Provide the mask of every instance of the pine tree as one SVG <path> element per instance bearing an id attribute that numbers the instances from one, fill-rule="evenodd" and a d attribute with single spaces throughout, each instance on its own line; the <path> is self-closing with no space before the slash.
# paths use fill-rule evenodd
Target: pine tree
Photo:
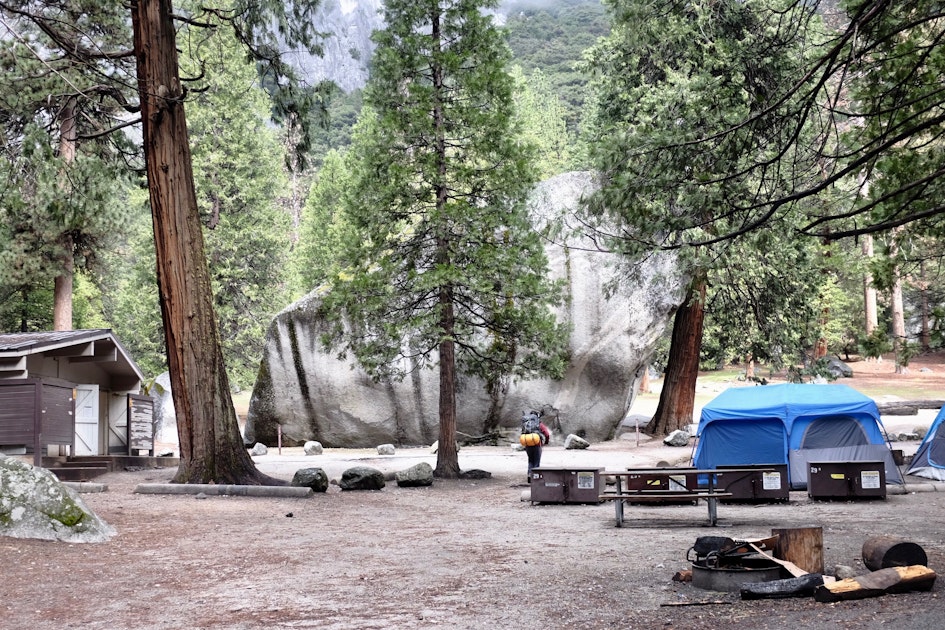
<path id="1" fill-rule="evenodd" d="M 591 212 L 617 224 L 620 237 L 609 239 L 612 246 L 632 260 L 658 249 L 676 250 L 692 279 L 687 300 L 676 312 L 666 376 L 658 410 L 646 431 L 657 436 L 691 423 L 708 287 L 723 278 L 713 272 L 779 263 L 767 250 L 755 253 L 747 239 L 714 246 L 718 234 L 745 231 L 764 214 L 760 207 L 737 215 L 730 209 L 741 202 L 750 206 L 758 195 L 783 195 L 789 185 L 787 175 L 778 169 L 777 145 L 785 136 L 810 140 L 810 134 L 802 132 L 806 121 L 797 112 L 789 91 L 807 56 L 810 35 L 816 32 L 811 9 L 780 1 L 742 2 L 638 3 L 627 0 L 612 0 L 616 23 L 611 36 L 591 51 L 588 69 L 598 73 L 595 99 L 598 109 L 592 155 L 601 174 L 602 187 L 588 205 Z M 791 237 L 793 224 L 783 221 L 765 225 L 764 241 L 769 247 Z M 810 280 L 809 268 L 792 268 L 796 281 L 782 285 L 794 289 Z M 806 166 L 798 155 L 797 169 Z"/>
<path id="2" fill-rule="evenodd" d="M 355 239 L 346 247 L 345 267 L 325 304 L 336 321 L 336 342 L 352 352 L 359 363 L 376 378 L 397 378 L 410 370 L 439 365 L 439 444 L 435 474 L 441 477 L 459 476 L 456 437 L 457 371 L 463 371 L 491 384 L 508 377 L 561 372 L 565 336 L 549 307 L 556 299 L 555 287 L 544 278 L 547 263 L 540 237 L 531 227 L 523 204 L 535 177 L 530 165 L 531 149 L 519 141 L 512 119 L 512 80 L 505 70 L 509 53 L 484 9 L 494 8 L 496 2 L 465 0 L 389 0 L 385 10 L 386 31 L 377 33 L 373 72 L 363 97 L 369 110 L 351 151 L 360 158 L 354 173 L 355 183 L 347 213 Z"/>

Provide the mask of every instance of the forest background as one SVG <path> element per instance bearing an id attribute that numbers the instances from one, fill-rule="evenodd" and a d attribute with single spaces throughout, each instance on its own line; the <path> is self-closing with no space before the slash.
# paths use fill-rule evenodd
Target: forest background
<path id="1" fill-rule="evenodd" d="M 308 139 L 307 149 L 295 164 L 291 147 L 298 143 L 283 119 L 273 118 L 266 89 L 228 30 L 192 34 L 185 25 L 178 34 L 182 73 L 198 77 L 186 106 L 196 183 L 224 355 L 232 387 L 242 391 L 253 385 L 267 327 L 276 312 L 325 283 L 337 271 L 335 255 L 346 226 L 342 201 L 350 182 L 352 147 L 361 111 L 361 93 L 320 86 L 316 95 L 327 103 L 325 126 Z M 74 271 L 71 324 L 74 328 L 112 328 L 151 379 L 167 369 L 154 262 L 154 243 L 148 198 L 134 133 L 99 145 L 90 140 L 71 158 L 64 149 L 54 117 L 38 114 L 31 123 L 5 126 L 6 132 L 30 141 L 7 142 L 0 224 L 0 329 L 7 331 L 49 330 L 54 327 L 57 279 Z M 724 266 L 725 281 L 710 281 L 703 301 L 706 320 L 698 361 L 703 369 L 760 361 L 775 369 L 817 370 L 817 357 L 879 356 L 892 350 L 903 367 L 914 352 L 941 348 L 945 299 L 941 287 L 941 241 L 933 235 L 904 239 L 888 232 L 815 244 L 809 253 L 819 277 L 799 294 L 794 283 L 770 283 L 760 269 L 795 267 L 781 256 L 798 245 L 787 241 L 769 242 L 762 248 L 739 248 L 739 263 Z M 591 147 L 602 88 L 593 83 L 587 52 L 611 32 L 611 15 L 600 2 L 576 0 L 504 3 L 500 14 L 512 53 L 517 118 L 525 138 L 537 147 L 536 165 L 543 179 L 563 172 L 594 168 Z M 0 78 L 0 95 L 8 122 L 28 118 L 11 105 L 24 87 Z M 669 333 L 653 362 L 658 370 L 665 366 Z M 806 252 L 812 240 L 784 233 L 777 238 L 803 240 Z M 835 3 L 821 3 L 826 17 L 837 11 Z M 878 309 L 870 313 L 870 295 L 876 295 Z"/>

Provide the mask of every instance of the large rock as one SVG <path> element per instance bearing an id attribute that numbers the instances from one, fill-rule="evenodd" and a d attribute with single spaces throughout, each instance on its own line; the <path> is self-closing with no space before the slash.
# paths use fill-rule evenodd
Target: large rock
<path id="1" fill-rule="evenodd" d="M 322 468 L 315 467 L 296 470 L 290 485 L 296 487 L 309 487 L 315 492 L 327 492 L 329 485 L 329 480 L 327 474 Z"/>
<path id="2" fill-rule="evenodd" d="M 356 466 L 343 471 L 339 486 L 343 490 L 379 490 L 384 488 L 386 484 L 384 476 L 382 472 L 374 468 L 365 466 Z"/>
<path id="3" fill-rule="evenodd" d="M 395 481 L 399 487 L 422 487 L 432 485 L 434 480 L 434 471 L 431 465 L 425 462 L 421 462 L 409 468 L 395 473 Z"/>
<path id="4" fill-rule="evenodd" d="M 457 431 L 478 436 L 493 428 L 485 425 L 491 408 L 498 409 L 500 426 L 517 429 L 522 409 L 544 409 L 546 423 L 557 433 L 582 435 L 593 442 L 612 438 L 633 400 L 639 379 L 658 340 L 685 295 L 685 285 L 671 256 L 654 255 L 628 273 L 618 256 L 598 252 L 587 238 L 569 235 L 572 227 L 580 224 L 573 216 L 581 198 L 593 189 L 589 173 L 567 173 L 538 185 L 530 199 L 530 210 L 536 227 L 558 226 L 562 242 L 547 246 L 551 276 L 564 279 L 568 298 L 559 312 L 559 319 L 571 327 L 569 368 L 562 380 L 511 381 L 494 402 L 480 379 L 460 377 L 457 394 Z M 276 444 L 278 425 L 282 426 L 283 443 L 300 445 L 309 440 L 318 440 L 326 447 L 369 447 L 386 442 L 402 445 L 430 444 L 438 438 L 438 373 L 434 370 L 415 370 L 402 382 L 375 382 L 363 371 L 339 360 L 336 352 L 323 350 L 319 339 L 326 326 L 318 318 L 319 291 L 315 291 L 278 314 L 270 327 L 245 426 L 245 440 Z M 633 279 L 614 286 L 615 278 Z"/>
<path id="5" fill-rule="evenodd" d="M 103 542 L 115 534 L 115 530 L 96 515 L 87 507 L 77 493 L 65 486 L 49 471 L 0 454 L 0 535 L 16 538 L 30 538 L 71 542 Z"/>

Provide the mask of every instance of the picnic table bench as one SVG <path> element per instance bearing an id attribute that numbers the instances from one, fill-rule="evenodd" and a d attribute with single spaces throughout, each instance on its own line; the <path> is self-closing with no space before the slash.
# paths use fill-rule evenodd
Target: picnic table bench
<path id="1" fill-rule="evenodd" d="M 622 528 L 624 520 L 624 504 L 629 503 L 668 503 L 704 499 L 708 507 L 708 524 L 713 527 L 717 525 L 717 503 L 719 499 L 732 497 L 732 493 L 716 487 L 717 476 L 723 473 L 732 473 L 741 471 L 733 468 L 723 469 L 667 468 L 647 468 L 600 472 L 601 476 L 615 478 L 615 492 L 604 491 L 599 496 L 600 501 L 614 501 L 616 526 Z M 759 469 L 752 468 L 753 473 Z"/>

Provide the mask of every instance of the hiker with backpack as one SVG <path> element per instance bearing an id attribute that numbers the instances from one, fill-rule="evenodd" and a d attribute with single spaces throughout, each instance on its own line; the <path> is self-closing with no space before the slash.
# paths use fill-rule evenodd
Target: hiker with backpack
<path id="1" fill-rule="evenodd" d="M 521 420 L 522 425 L 520 439 L 520 443 L 525 449 L 528 459 L 528 475 L 527 482 L 531 483 L 532 469 L 540 466 L 542 447 L 550 441 L 551 433 L 549 429 L 540 419 L 541 415 L 538 411 L 531 410 L 524 413 Z"/>

